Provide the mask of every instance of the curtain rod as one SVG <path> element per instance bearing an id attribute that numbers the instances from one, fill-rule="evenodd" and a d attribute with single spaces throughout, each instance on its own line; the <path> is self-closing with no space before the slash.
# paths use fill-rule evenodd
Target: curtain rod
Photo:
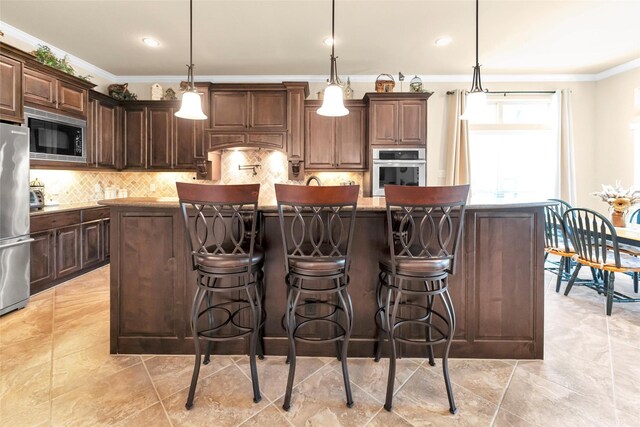
<path id="1" fill-rule="evenodd" d="M 485 93 L 492 94 L 502 94 L 506 96 L 508 94 L 553 94 L 557 92 L 555 91 L 488 91 Z M 455 93 L 455 91 L 447 91 L 446 93 L 447 95 L 451 95 Z"/>

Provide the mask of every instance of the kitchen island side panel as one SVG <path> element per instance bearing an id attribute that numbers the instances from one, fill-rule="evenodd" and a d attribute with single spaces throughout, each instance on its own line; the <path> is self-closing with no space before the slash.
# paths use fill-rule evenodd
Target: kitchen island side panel
<path id="1" fill-rule="evenodd" d="M 508 207 L 469 207 L 466 214 L 462 243 L 459 249 L 455 273 L 448 282 L 456 313 L 457 325 L 451 352 L 452 357 L 478 358 L 541 359 L 543 354 L 544 253 L 543 230 L 543 208 L 540 203 L 529 206 Z M 113 248 L 123 254 L 112 254 L 111 275 L 111 349 L 112 353 L 193 354 L 189 318 L 196 277 L 191 268 L 180 211 L 176 208 L 147 206 L 112 206 L 118 212 L 118 220 L 113 222 Z M 348 355 L 355 357 L 373 357 L 376 332 L 374 317 L 376 310 L 375 290 L 378 277 L 378 254 L 387 249 L 384 210 L 358 210 L 353 246 L 349 291 L 353 300 L 355 324 Z M 263 213 L 261 237 L 265 253 L 265 350 L 267 354 L 286 355 L 287 341 L 282 322 L 286 299 L 284 260 L 278 214 L 268 207 Z M 244 354 L 248 348 L 246 339 L 214 344 L 214 354 Z M 300 355 L 335 356 L 335 346 L 300 343 L 297 347 Z M 421 357 L 427 354 L 423 346 L 404 346 L 399 350 L 404 357 Z M 146 266 L 139 265 L 134 254 L 153 253 Z M 435 346 L 436 355 L 441 354 L 442 346 Z M 138 231 L 131 230 L 133 217 Z M 128 329 L 122 325 L 136 325 L 134 330 Z M 146 321 L 153 322 L 156 326 L 145 326 Z M 411 330 L 411 334 L 419 334 L 421 330 Z M 135 248 L 136 244 L 148 248 Z"/>

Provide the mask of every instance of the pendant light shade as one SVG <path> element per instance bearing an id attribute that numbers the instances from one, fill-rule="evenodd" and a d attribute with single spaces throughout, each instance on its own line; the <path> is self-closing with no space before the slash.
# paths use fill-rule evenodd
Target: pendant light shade
<path id="1" fill-rule="evenodd" d="M 195 88 L 193 73 L 194 64 L 192 59 L 193 43 L 193 0 L 190 0 L 190 54 L 187 79 L 188 79 L 189 89 L 183 94 L 182 98 L 181 107 L 179 111 L 175 113 L 175 116 L 180 118 L 194 120 L 202 120 L 207 119 L 207 116 L 203 113 L 200 95 Z"/>
<path id="2" fill-rule="evenodd" d="M 317 114 L 327 116 L 335 117 L 348 115 L 349 111 L 344 107 L 344 96 L 342 88 L 339 86 L 338 82 L 335 52 L 335 0 L 332 0 L 332 33 L 331 37 L 332 41 L 332 46 L 329 85 L 325 88 L 323 102 L 322 106 L 317 110 Z"/>
<path id="3" fill-rule="evenodd" d="M 479 0 L 476 0 L 476 43 L 475 47 L 476 51 L 476 63 L 474 67 L 471 90 L 467 93 L 467 101 L 465 111 L 459 118 L 463 120 L 472 120 L 479 115 L 481 111 L 486 104 L 486 95 L 487 91 L 482 88 L 480 69 L 478 54 L 479 14 Z"/>
<path id="4" fill-rule="evenodd" d="M 175 116 L 181 118 L 185 119 L 198 120 L 204 120 L 208 117 L 203 113 L 201 103 L 201 99 L 200 95 L 197 91 L 193 91 L 189 90 L 183 94 L 181 106 L 180 110 L 175 113 Z"/>

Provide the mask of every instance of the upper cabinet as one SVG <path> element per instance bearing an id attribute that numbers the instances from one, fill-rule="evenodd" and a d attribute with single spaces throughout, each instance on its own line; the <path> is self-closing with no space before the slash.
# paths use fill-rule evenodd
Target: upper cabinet
<path id="1" fill-rule="evenodd" d="M 203 135 L 204 121 L 180 119 L 176 117 L 175 113 L 180 107 L 179 102 L 171 101 L 132 101 L 122 103 L 123 111 L 122 115 L 123 119 L 123 167 L 128 169 L 189 170 L 195 170 L 197 161 L 205 158 Z"/>
<path id="2" fill-rule="evenodd" d="M 87 162 L 89 166 L 105 168 L 117 168 L 120 142 L 120 129 L 121 131 L 119 109 L 117 101 L 105 95 L 92 91 L 91 90 L 89 104 L 89 114 L 87 120 Z"/>
<path id="3" fill-rule="evenodd" d="M 0 54 L 0 120 L 4 120 L 19 123 L 24 121 L 22 80 L 23 64 L 20 60 L 14 59 Z"/>
<path id="4" fill-rule="evenodd" d="M 44 69 L 36 64 L 31 64 L 24 67 L 23 78 L 24 105 L 43 109 L 76 117 L 86 119 L 88 114 L 88 89 L 95 85 L 75 77 L 66 75 L 54 69 Z"/>
<path id="5" fill-rule="evenodd" d="M 321 101 L 306 101 L 305 106 L 305 170 L 364 170 L 366 166 L 366 105 L 360 101 L 346 101 L 345 105 L 349 111 L 348 115 L 340 117 L 327 117 L 318 115 L 316 111 L 321 105 Z"/>
<path id="6" fill-rule="evenodd" d="M 369 93 L 364 96 L 369 104 L 369 140 L 371 145 L 396 145 L 425 146 L 427 135 L 427 100 L 432 93 Z"/>
<path id="7" fill-rule="evenodd" d="M 221 131 L 234 131 L 238 130 L 263 132 L 268 131 L 287 131 L 287 93 L 285 89 L 280 91 L 211 91 L 211 116 L 210 121 L 212 130 Z"/>
<path id="8" fill-rule="evenodd" d="M 308 94 L 308 85 L 304 83 L 295 83 L 285 82 L 281 84 L 211 84 L 209 93 L 210 111 L 209 126 L 206 130 L 207 150 L 214 150 L 233 147 L 244 147 L 274 149 L 290 152 L 297 162 L 302 161 L 303 113 L 302 107 L 304 99 Z"/>

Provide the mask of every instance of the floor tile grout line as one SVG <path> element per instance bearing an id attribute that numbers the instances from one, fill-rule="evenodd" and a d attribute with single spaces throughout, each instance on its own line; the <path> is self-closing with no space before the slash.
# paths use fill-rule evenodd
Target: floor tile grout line
<path id="1" fill-rule="evenodd" d="M 621 423 L 618 418 L 618 405 L 616 397 L 615 377 L 613 361 L 613 349 L 611 339 L 611 335 L 609 325 L 610 320 L 608 315 L 605 319 L 607 327 L 607 336 L 609 351 L 610 372 L 611 376 L 612 397 L 614 406 L 614 414 L 617 426 Z"/>
<path id="2" fill-rule="evenodd" d="M 518 366 L 518 362 L 516 359 L 516 362 L 513 367 L 513 368 L 506 385 L 503 391 L 499 401 L 497 405 L 497 409 L 493 417 L 490 425 L 493 426 L 497 417 L 498 413 L 499 413 L 503 402 L 509 387 L 512 379 L 516 370 Z"/>
<path id="3" fill-rule="evenodd" d="M 369 426 L 374 419 L 378 416 L 383 409 L 382 407 L 375 412 L 375 414 L 362 426 L 365 427 Z"/>
<path id="4" fill-rule="evenodd" d="M 56 300 L 55 296 L 56 292 L 54 288 L 51 296 L 52 300 L 51 329 L 51 348 L 50 361 L 49 402 L 49 425 L 53 425 L 52 415 L 53 417 L 53 380 L 54 364 L 55 358 L 54 360 L 55 327 L 55 311 L 56 307 L 55 304 Z"/>
<path id="5" fill-rule="evenodd" d="M 169 416 L 163 401 L 160 395 L 151 375 L 150 374 L 145 362 L 141 356 L 139 356 L 146 373 L 153 387 L 159 402 L 160 402 L 162 408 L 166 418 L 168 421 L 170 426 L 173 427 L 173 424 L 171 419 Z M 138 413 L 141 412 L 140 410 Z"/>

